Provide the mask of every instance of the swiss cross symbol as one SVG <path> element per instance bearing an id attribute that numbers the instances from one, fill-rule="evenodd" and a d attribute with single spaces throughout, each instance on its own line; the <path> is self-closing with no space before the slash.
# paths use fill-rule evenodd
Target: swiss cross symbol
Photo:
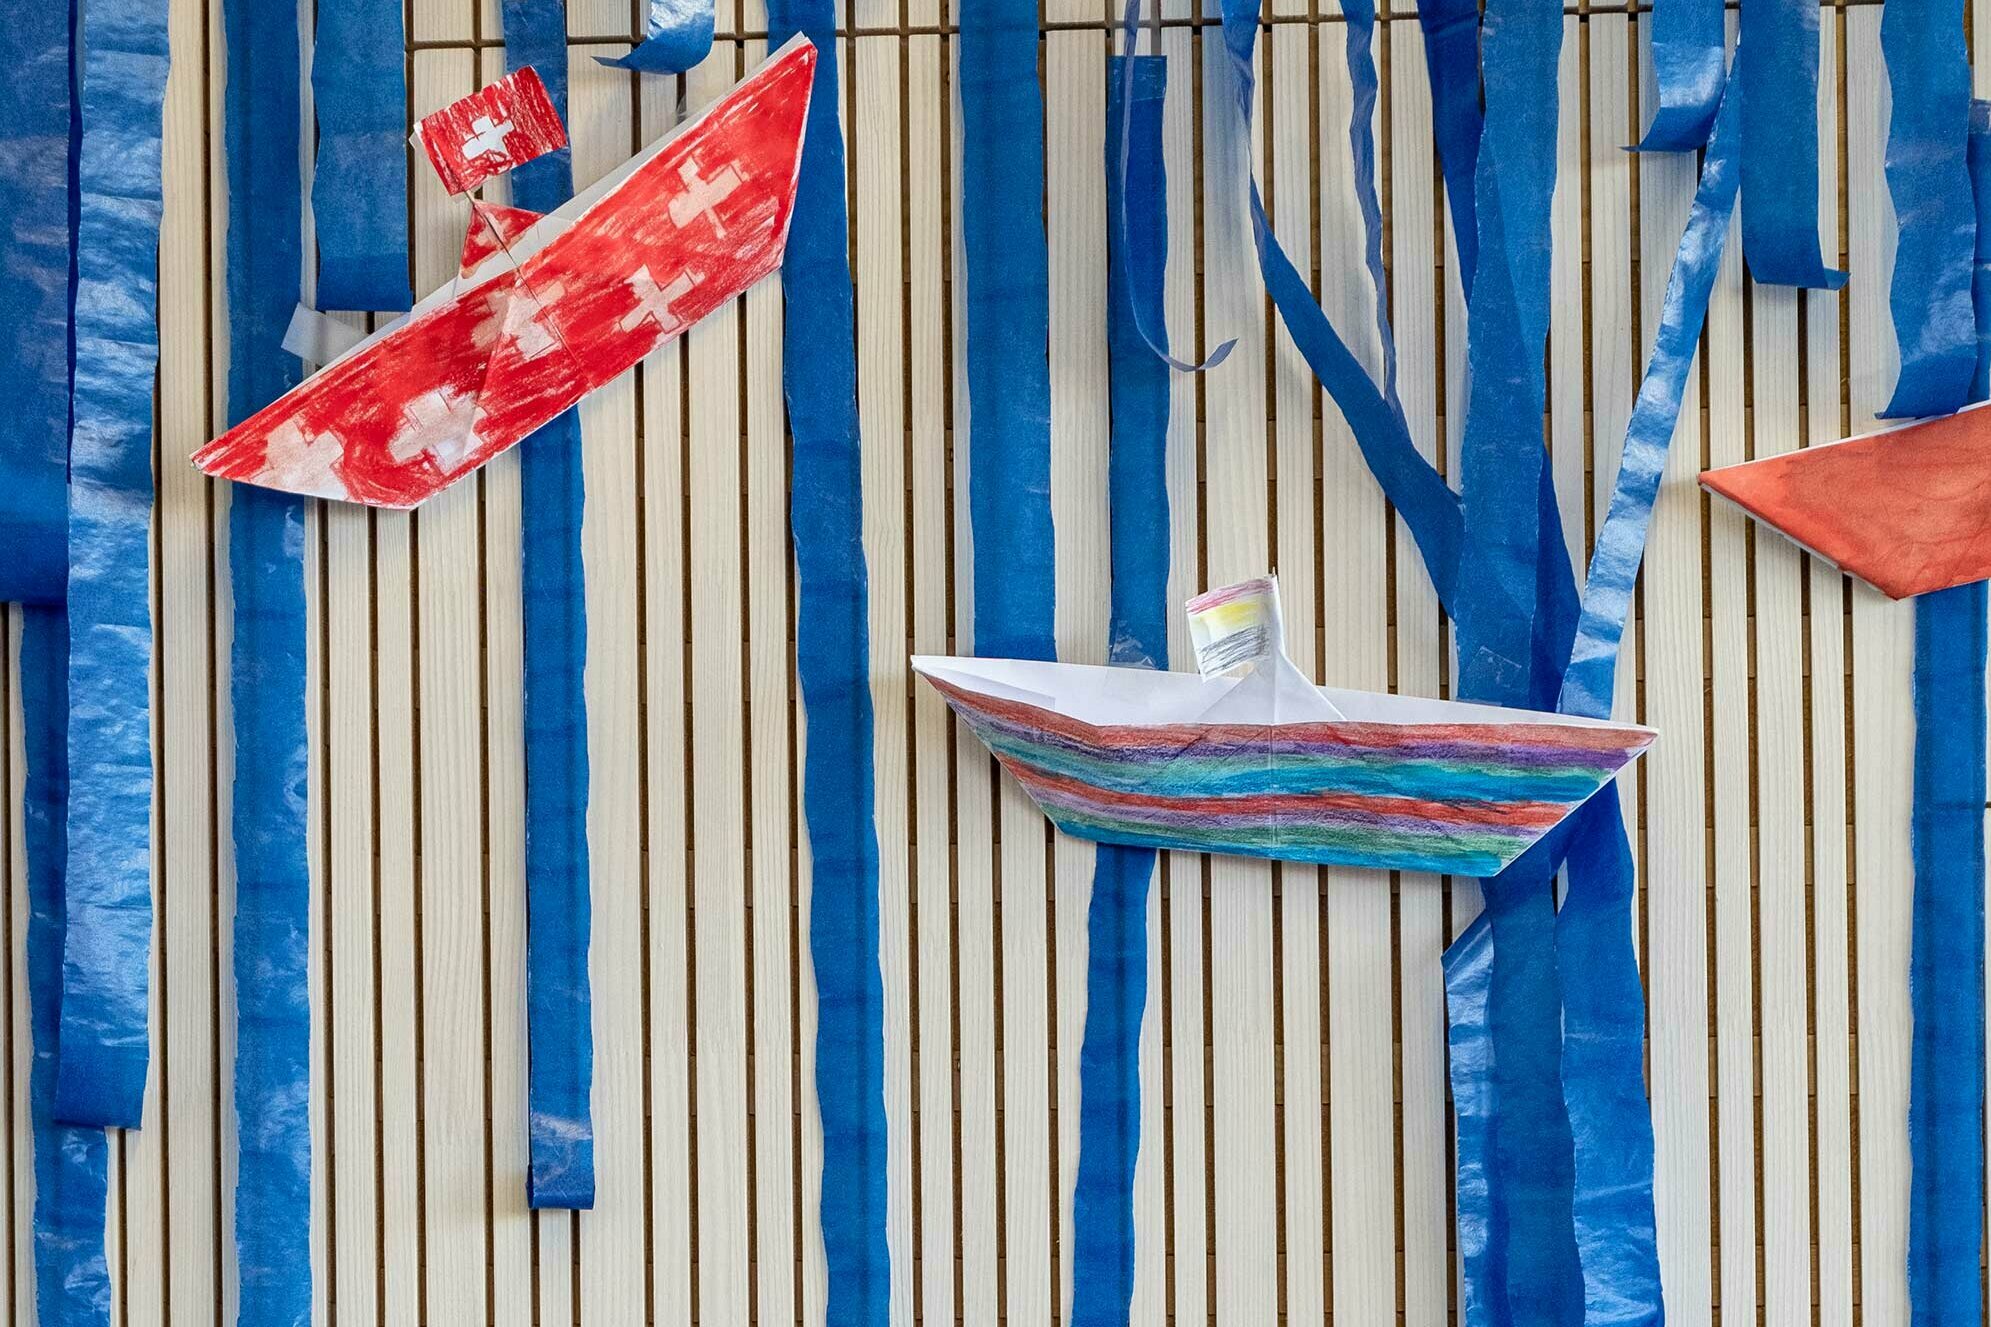
<path id="1" fill-rule="evenodd" d="M 474 397 L 452 393 L 445 389 L 422 394 L 404 407 L 405 424 L 391 442 L 389 452 L 395 461 L 405 463 L 421 453 L 429 453 L 445 474 L 454 473 L 477 447 L 479 440 L 474 430 L 476 402 Z"/>
<path id="2" fill-rule="evenodd" d="M 295 419 L 284 422 L 267 440 L 264 463 L 256 479 L 274 476 L 280 479 L 287 490 L 317 496 L 343 499 L 349 496 L 345 484 L 332 468 L 343 457 L 343 448 L 338 438 L 329 432 L 307 432 Z"/>
<path id="3" fill-rule="evenodd" d="M 701 178 L 696 159 L 688 159 L 677 168 L 686 191 L 669 200 L 668 210 L 672 223 L 681 230 L 700 217 L 709 221 L 717 237 L 724 238 L 727 232 L 716 211 L 717 204 L 732 194 L 743 182 L 744 177 L 735 166 L 729 165 L 721 169 L 709 180 Z"/>
<path id="4" fill-rule="evenodd" d="M 522 360 L 533 360 L 561 345 L 557 334 L 542 323 L 542 319 L 565 292 L 564 283 L 556 281 L 538 291 L 530 290 L 521 283 L 503 283 L 484 293 L 488 314 L 472 328 L 472 342 L 480 349 L 490 349 L 501 335 L 512 337 L 517 356 Z"/>
<path id="5" fill-rule="evenodd" d="M 619 325 L 623 331 L 633 331 L 647 319 L 653 319 L 666 331 L 674 329 L 683 321 L 671 308 L 672 304 L 690 293 L 698 279 L 689 272 L 681 272 L 666 285 L 659 286 L 647 266 L 639 266 L 632 275 L 629 284 L 638 306 L 620 320 Z"/>
<path id="6" fill-rule="evenodd" d="M 487 115 L 478 117 L 471 124 L 471 136 L 465 139 L 462 148 L 465 159 L 472 160 L 492 153 L 505 154 L 505 138 L 515 131 L 515 125 L 510 119 L 494 124 L 492 118 Z"/>

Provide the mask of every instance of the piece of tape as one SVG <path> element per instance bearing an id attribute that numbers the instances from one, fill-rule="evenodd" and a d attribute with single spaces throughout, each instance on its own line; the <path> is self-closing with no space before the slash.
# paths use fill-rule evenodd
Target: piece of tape
<path id="1" fill-rule="evenodd" d="M 310 365 L 324 366 L 341 357 L 369 336 L 365 329 L 353 327 L 300 302 L 295 308 L 282 338 L 281 349 Z"/>

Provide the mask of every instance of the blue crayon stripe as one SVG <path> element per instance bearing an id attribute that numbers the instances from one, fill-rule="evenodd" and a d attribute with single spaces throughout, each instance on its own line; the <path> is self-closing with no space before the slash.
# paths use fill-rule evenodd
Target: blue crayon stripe
<path id="1" fill-rule="evenodd" d="M 1910 972 L 1913 1017 L 1909 1127 L 1911 1167 L 1907 1274 L 1913 1323 L 1934 1325 L 1982 1321 L 1980 1259 L 1984 1236 L 1984 808 L 1986 796 L 1986 583 L 1979 582 L 1916 598 L 1915 763 L 1912 835 L 1915 875 Z M 1970 107 L 1966 147 L 1974 194 L 1968 214 L 1975 230 L 1971 245 L 1980 286 L 1971 339 L 1974 394 L 1981 398 L 1991 362 L 1981 351 L 1991 331 L 1991 299 L 1981 298 L 1991 239 L 1991 104 L 1979 102 Z M 1950 191 L 1939 187 L 1919 200 L 1922 224 L 1949 232 L 1959 225 Z M 1911 242 L 1904 223 L 1901 246 Z"/>
<path id="2" fill-rule="evenodd" d="M 317 0 L 311 81 L 317 129 L 312 195 L 318 262 L 315 304 L 323 310 L 403 310 L 410 307 L 407 113 L 402 0 Z"/>
<path id="3" fill-rule="evenodd" d="M 72 125 L 69 8 L 61 3 L 21 6 L 0 28 L 0 63 L 9 73 L 0 90 L 0 193 L 9 222 L 0 239 L 0 380 L 9 384 L 9 426 L 0 430 L 0 549 L 0 602 L 60 603 L 67 581 L 67 468 L 70 402 L 69 365 L 71 227 L 70 140 Z"/>
<path id="4" fill-rule="evenodd" d="M 712 48 L 714 33 L 714 0 L 649 0 L 645 39 L 623 57 L 597 57 L 598 63 L 653 74 L 672 74 L 684 72 L 702 61 Z"/>
<path id="5" fill-rule="evenodd" d="M 1167 660 L 1166 604 L 1170 522 L 1166 478 L 1166 435 L 1169 413 L 1168 365 L 1149 352 L 1135 308 L 1145 306 L 1160 327 L 1168 242 L 1162 128 L 1167 62 L 1160 56 L 1114 58 L 1109 69 L 1106 170 L 1109 209 L 1128 220 L 1109 248 L 1108 333 L 1112 429 L 1109 446 L 1112 606 L 1108 656 L 1115 664 L 1156 669 Z M 1155 860 L 1153 851 L 1100 845 L 1088 910 L 1086 1020 L 1081 1052 L 1079 1155 L 1073 1202 L 1072 1321 L 1076 1327 L 1122 1327 L 1129 1321 L 1136 1248 L 1133 1184 L 1140 1143 L 1139 1041 L 1146 997 L 1147 901 Z"/>
<path id="6" fill-rule="evenodd" d="M 1885 171 L 1899 226 L 1890 301 L 1901 364 L 1899 380 L 1882 417 L 1910 417 L 1947 413 L 1966 403 L 1976 366 L 1976 322 L 1972 301 L 1972 267 L 1977 225 L 1967 153 L 1971 99 L 1971 71 L 1964 44 L 1962 0 L 1937 2 L 1883 7 L 1880 36 L 1892 94 Z"/>
<path id="7" fill-rule="evenodd" d="M 1660 104 L 1637 148 L 1642 151 L 1682 151 L 1699 147 L 1709 139 L 1726 83 L 1724 14 L 1721 0 L 1656 0 L 1652 10 L 1650 47 Z"/>
<path id="8" fill-rule="evenodd" d="M 64 911 L 65 831 L 69 789 L 65 729 L 68 721 L 67 626 L 61 608 L 31 607 L 25 610 L 20 655 L 26 780 L 23 800 L 29 911 L 25 946 L 33 1044 L 30 1092 L 35 1198 L 32 1238 L 37 1319 L 41 1327 L 109 1327 L 111 1292 L 106 1255 L 107 1139 L 102 1128 L 61 1124 L 54 1115 Z"/>
<path id="9" fill-rule="evenodd" d="M 797 666 L 807 724 L 803 799 L 812 863 L 810 950 L 818 994 L 816 1084 L 824 1139 L 820 1216 L 828 1275 L 827 1323 L 832 1327 L 884 1327 L 889 1313 L 890 1253 L 886 1236 L 888 1147 L 883 1096 L 883 992 L 878 956 L 878 853 L 875 828 L 868 642 L 868 578 L 862 542 L 863 488 L 856 400 L 855 332 L 832 0 L 777 0 L 769 8 L 770 42 L 778 45 L 799 31 L 817 46 L 818 57 L 792 227 L 784 260 L 784 379 L 792 438 L 791 519 L 798 577 Z"/>
<path id="10" fill-rule="evenodd" d="M 1740 49 L 1750 52 L 1746 68 L 1734 75 L 1742 79 L 1741 148 L 1743 254 L 1752 277 L 1760 283 L 1838 290 L 1847 274 L 1826 267 L 1821 254 L 1818 227 L 1819 143 L 1816 95 L 1819 66 L 1819 7 L 1815 0 L 1753 0 L 1740 8 Z"/>
<path id="11" fill-rule="evenodd" d="M 1044 172 L 1043 105 L 1037 70 L 1037 9 L 1029 0 L 986 0 L 963 7 L 959 40 L 962 115 L 962 230 L 966 253 L 970 487 L 975 599 L 975 652 L 986 657 L 1054 658 L 1054 555 L 1050 499 L 1050 420 L 1048 346 L 1048 255 L 1042 203 Z"/>
<path id="12" fill-rule="evenodd" d="M 305 1327 L 311 1314 L 309 868 L 307 857 L 306 626 L 303 574 L 304 503 L 294 496 L 237 484 L 230 493 L 229 544 L 234 623 L 230 660 L 234 742 L 233 831 L 236 883 L 233 961 L 237 1011 L 234 1104 L 239 1125 L 235 1225 L 242 1327 Z M 301 257 L 298 28 L 296 10 L 247 0 L 229 0 L 223 11 L 229 69 L 225 113 L 230 208 L 226 252 L 230 321 L 229 417 L 238 422 L 300 381 L 301 365 L 279 345 L 299 293 Z"/>
<path id="13" fill-rule="evenodd" d="M 566 412 L 528 438 L 520 448 L 521 487 L 531 498 L 521 508 L 527 931 L 526 966 L 528 1033 L 529 1205 L 536 1208 L 592 1208 L 595 1196 L 594 1136 L 591 1109 L 593 1054 L 590 975 L 591 907 L 587 823 L 589 780 L 585 678 L 587 628 L 582 533 L 585 492 L 578 409 Z M 503 13 L 507 68 L 535 67 L 564 118 L 568 85 L 565 12 L 558 0 L 506 0 Z M 572 194 L 571 149 L 561 148 L 512 173 L 513 200 L 520 206 L 545 213 L 563 204 Z"/>
<path id="14" fill-rule="evenodd" d="M 69 539 L 69 759 L 73 801 L 69 822 L 61 1025 L 55 1111 L 66 1122 L 137 1127 L 148 1065 L 148 967 L 151 931 L 150 566 L 158 231 L 161 214 L 161 115 L 168 60 L 165 0 L 82 6 L 79 36 L 81 54 Z"/>

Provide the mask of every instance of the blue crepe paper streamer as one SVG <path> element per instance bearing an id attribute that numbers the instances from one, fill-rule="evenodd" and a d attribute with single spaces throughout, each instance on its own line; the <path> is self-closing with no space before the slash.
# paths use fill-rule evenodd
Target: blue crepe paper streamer
<path id="1" fill-rule="evenodd" d="M 234 1093 L 239 1138 L 235 1225 L 242 1327 L 307 1327 L 311 1314 L 310 1085 L 308 783 L 303 499 L 240 483 L 231 492 L 229 530 L 234 629 L 230 658 L 234 740 L 233 831 L 236 883 L 233 958 L 237 1025 Z M 238 422 L 300 382 L 302 365 L 279 345 L 300 291 L 301 228 L 299 27 L 295 9 L 250 0 L 231 0 L 223 7 L 228 66 L 225 108 L 229 211 L 226 253 L 230 332 L 228 416 Z"/>
<path id="2" fill-rule="evenodd" d="M 1915 873 L 1910 978 L 1913 1016 L 1909 1137 L 1912 1162 L 1907 1270 L 1913 1323 L 1952 1324 L 1982 1321 L 1981 1256 L 1984 1237 L 1984 929 L 1986 757 L 1985 689 L 1987 585 L 1980 581 L 1916 598 L 1915 761 L 1912 837 Z M 1897 334 L 1905 343 L 1919 326 L 1931 359 L 1954 360 L 1960 352 L 1973 356 L 1971 384 L 1981 398 L 1987 366 L 1982 339 L 1991 335 L 1991 299 L 1979 298 L 1967 337 L 1951 320 L 1912 310 L 1910 326 L 1901 326 L 1905 292 L 1898 279 L 1911 238 L 1907 220 L 1911 205 L 1922 229 L 1947 238 L 1970 226 L 1980 296 L 1991 247 L 1991 108 L 1980 101 L 1967 109 L 1967 160 L 1975 188 L 1970 207 L 1962 207 L 1944 179 L 1931 179 L 1903 212 L 1896 290 Z M 1893 83 L 1950 80 L 1920 66 L 1939 54 L 1906 44 L 1888 48 Z M 1946 262 L 1935 290 L 1938 302 L 1948 302 L 1954 263 Z M 1966 387 L 1949 399 L 1919 397 L 1933 410 L 1960 406 Z M 1899 197 L 1908 178 L 1894 173 L 1895 137 L 1890 137 L 1890 183 Z M 1925 159 L 1933 166 L 1949 154 L 1939 142 L 1927 142 Z M 1920 388 L 1934 390 L 1934 373 Z"/>
<path id="3" fill-rule="evenodd" d="M 591 941 L 590 863 L 587 836 L 589 781 L 585 682 L 586 616 L 582 530 L 585 496 L 579 413 L 574 408 L 535 432 L 521 447 L 521 537 L 524 718 L 529 1160 L 526 1195 L 531 1208 L 592 1208 L 595 1196 L 594 1136 L 591 1109 L 593 1054 L 589 952 Z M 564 7 L 556 0 L 507 0 L 503 11 L 507 68 L 535 67 L 559 113 L 565 115 L 568 84 Z M 520 167 L 512 176 L 513 201 L 533 211 L 550 212 L 572 197 L 571 149 L 563 148 Z"/>
<path id="4" fill-rule="evenodd" d="M 1166 365 L 1150 353 L 1135 312 L 1142 303 L 1161 321 L 1168 239 L 1162 129 L 1167 62 L 1160 56 L 1125 56 L 1110 60 L 1106 174 L 1110 208 L 1139 222 L 1116 236 L 1109 252 L 1108 338 L 1112 428 L 1109 449 L 1111 560 L 1110 663 L 1154 669 L 1167 659 L 1166 604 L 1170 538 L 1165 452 L 1170 390 Z M 1133 1189 L 1140 1142 L 1139 1041 L 1146 997 L 1146 906 L 1156 855 L 1152 850 L 1100 844 L 1088 912 L 1086 1018 L 1080 1061 L 1079 1155 L 1073 1202 L 1073 1327 L 1123 1327 L 1129 1320 L 1137 1244 Z"/>
<path id="5" fill-rule="evenodd" d="M 1543 92 L 1555 88 L 1562 19 L 1559 3 L 1496 1 L 1487 7 L 1482 41 L 1487 120 L 1480 142 L 1474 189 L 1481 258 L 1469 305 L 1469 395 L 1462 455 L 1462 485 L 1470 551 L 1461 573 L 1457 619 L 1461 694 L 1510 706 L 1528 704 L 1535 697 L 1532 641 L 1542 555 L 1551 553 L 1540 541 L 1539 511 L 1546 454 L 1542 439 L 1550 252 L 1549 205 L 1555 182 L 1556 100 Z"/>
<path id="6" fill-rule="evenodd" d="M 1753 0 L 1740 8 L 1740 46 L 1751 52 L 1746 71 L 1731 76 L 1743 78 L 1741 145 L 1743 254 L 1752 277 L 1759 283 L 1837 290 L 1844 284 L 1847 274 L 1826 267 L 1821 256 L 1818 228 L 1819 142 L 1816 94 L 1820 63 L 1818 0 Z"/>
<path id="7" fill-rule="evenodd" d="M 158 230 L 161 214 L 161 115 L 168 60 L 165 0 L 83 6 L 78 41 L 81 64 L 68 583 L 71 784 L 60 1044 L 54 1112 L 67 1123 L 138 1126 L 147 1074 L 149 965 L 151 932 L 150 565 Z"/>
<path id="8" fill-rule="evenodd" d="M 886 1233 L 888 1144 L 883 1099 L 883 990 L 878 958 L 878 854 L 873 814 L 872 715 L 869 685 L 868 578 L 862 542 L 862 466 L 856 402 L 855 326 L 845 207 L 846 186 L 833 0 L 776 0 L 769 8 L 770 43 L 778 45 L 799 31 L 817 46 L 818 58 L 791 230 L 783 264 L 785 383 L 792 439 L 791 522 L 798 574 L 797 667 L 808 725 L 803 802 L 813 865 L 809 937 L 818 995 L 816 1082 L 824 1138 L 820 1215 L 828 1274 L 827 1323 L 832 1327 L 884 1327 L 889 1318 L 890 1256 Z"/>
<path id="9" fill-rule="evenodd" d="M 109 1327 L 111 1294 L 105 1247 L 108 1143 L 103 1129 L 57 1123 L 54 1113 L 64 916 L 65 827 L 69 788 L 67 761 L 67 625 L 61 608 L 31 607 L 25 610 L 20 659 L 26 764 L 24 807 L 29 909 L 26 948 L 33 1046 L 30 1092 L 35 1194 L 33 1242 L 37 1314 L 40 1327 Z"/>
<path id="10" fill-rule="evenodd" d="M 1493 1202 L 1495 1117 L 1494 1054 L 1490 1033 L 1490 1004 L 1493 952 L 1490 918 L 1482 913 L 1445 952 L 1442 959 L 1446 988 L 1448 1060 L 1455 1128 L 1456 1238 L 1463 1270 L 1463 1320 L 1471 1327 L 1505 1320 L 1504 1268 L 1493 1252 L 1506 1243 L 1501 1209 Z"/>
<path id="11" fill-rule="evenodd" d="M 312 189 L 318 268 L 315 303 L 323 310 L 406 310 L 412 301 L 408 267 L 409 234 L 403 10 L 401 0 L 318 0 L 311 83 L 318 130 Z"/>
<path id="12" fill-rule="evenodd" d="M 1048 335 L 1048 254 L 1043 215 L 1043 104 L 1037 73 L 1037 11 L 1027 0 L 986 0 L 963 8 L 959 41 L 963 122 L 962 221 L 967 267 L 967 362 L 970 420 L 970 499 L 973 542 L 976 653 L 988 657 L 1054 659 L 1054 547 L 1051 521 Z"/>
<path id="13" fill-rule="evenodd" d="M 1699 147 L 1708 141 L 1725 87 L 1725 24 L 1722 0 L 1655 0 L 1652 13 L 1650 47 L 1660 104 L 1637 148 L 1642 151 L 1683 151 Z"/>
<path id="14" fill-rule="evenodd" d="M 9 219 L 0 262 L 0 380 L 9 384 L 9 425 L 0 431 L 0 549 L 0 602 L 60 603 L 67 586 L 67 469 L 70 416 L 71 130 L 70 11 L 63 3 L 25 5 L 0 26 L 0 66 L 10 71 L 0 90 L 0 195 Z"/>
<path id="15" fill-rule="evenodd" d="M 1973 308 L 1976 313 L 1975 339 L 1977 350 L 1970 395 L 1971 400 L 1991 399 L 1991 320 L 1982 311 L 1991 310 L 1991 226 L 1984 219 L 1991 216 L 1991 101 L 1972 100 L 1970 112 L 1967 158 L 1972 186 L 1974 211 L 1979 220 L 1974 241 L 1973 284 Z"/>
<path id="16" fill-rule="evenodd" d="M 1740 176 L 1738 147 L 1741 100 L 1734 82 L 1718 116 L 1689 218 L 1676 252 L 1653 349 L 1628 425 L 1618 474 L 1607 516 L 1595 543 L 1582 602 L 1582 615 L 1557 705 L 1562 712 L 1604 718 L 1611 712 L 1619 647 L 1630 608 L 1652 512 L 1723 251 Z"/>
<path id="17" fill-rule="evenodd" d="M 714 0 L 649 0 L 646 38 L 622 58 L 596 57 L 601 64 L 653 74 L 677 74 L 688 70 L 703 60 L 714 43 Z"/>
<path id="18" fill-rule="evenodd" d="M 1946 413 L 1965 403 L 1975 368 L 1976 321 L 1972 306 L 1972 265 L 1977 225 L 1966 153 L 1969 123 L 1971 72 L 1964 43 L 1962 0 L 1933 2 L 1884 6 L 1880 38 L 1893 95 L 1885 170 L 1899 225 L 1890 300 L 1901 365 L 1897 387 L 1882 417 L 1908 417 Z"/>
<path id="19" fill-rule="evenodd" d="M 1433 126 L 1453 228 L 1453 235 L 1463 290 L 1470 296 L 1477 262 L 1478 237 L 1473 207 L 1474 179 L 1483 120 L 1480 103 L 1479 40 L 1479 0 L 1429 0 L 1417 8 L 1432 99 Z"/>

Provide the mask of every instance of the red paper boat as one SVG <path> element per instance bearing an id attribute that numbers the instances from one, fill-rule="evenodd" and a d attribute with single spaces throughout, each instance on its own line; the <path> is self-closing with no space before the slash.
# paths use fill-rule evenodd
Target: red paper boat
<path id="1" fill-rule="evenodd" d="M 464 255 L 475 270 L 424 300 L 404 320 L 379 331 L 283 397 L 194 453 L 193 464 L 208 474 L 306 495 L 398 508 L 415 506 L 518 442 L 778 267 L 785 248 L 816 61 L 815 47 L 798 36 L 718 103 L 566 206 L 519 229 L 529 214 L 477 205 Z"/>
<path id="2" fill-rule="evenodd" d="M 1818 556 L 1897 599 L 1991 578 L 1991 410 L 1976 405 L 1957 413 L 1882 432 L 1703 473 L 1699 482 Z"/>

